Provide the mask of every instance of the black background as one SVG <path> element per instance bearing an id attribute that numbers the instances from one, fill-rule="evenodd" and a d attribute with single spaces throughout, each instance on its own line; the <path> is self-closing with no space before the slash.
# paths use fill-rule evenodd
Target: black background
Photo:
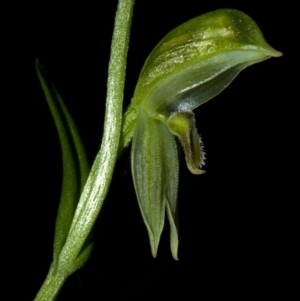
<path id="1" fill-rule="evenodd" d="M 176 26 L 193 17 L 220 8 L 234 8 L 244 11 L 256 21 L 270 45 L 283 52 L 284 56 L 278 59 L 271 59 L 244 70 L 224 92 L 195 111 L 198 129 L 201 134 L 207 155 L 206 174 L 202 176 L 191 175 L 187 169 L 182 154 L 179 191 L 179 262 L 171 260 L 167 222 L 162 236 L 157 259 L 152 259 L 146 230 L 140 215 L 132 183 L 128 149 L 117 164 L 110 190 L 97 222 L 94 251 L 88 263 L 67 280 L 57 300 L 147 300 L 179 297 L 183 300 L 197 299 L 212 300 L 218 296 L 242 299 L 252 296 L 286 296 L 294 286 L 293 278 L 287 281 L 291 264 L 290 254 L 293 249 L 289 234 L 295 222 L 290 214 L 296 197 L 291 195 L 286 181 L 294 142 L 290 140 L 289 131 L 294 127 L 292 99 L 292 80 L 288 68 L 292 68 L 290 49 L 292 45 L 289 38 L 294 20 L 286 15 L 288 4 L 261 7 L 261 1 L 210 1 L 187 0 L 176 3 L 170 0 L 136 1 L 129 52 L 124 103 L 129 104 L 140 70 L 148 54 L 164 35 Z M 4 95 L 4 149 L 9 151 L 4 157 L 4 164 L 7 168 L 3 202 L 9 206 L 3 212 L 4 229 L 3 244 L 6 254 L 3 261 L 10 266 L 5 274 L 12 299 L 32 300 L 43 282 L 51 262 L 55 218 L 60 195 L 61 175 L 61 152 L 56 130 L 35 73 L 34 60 L 39 58 L 64 99 L 79 129 L 91 163 L 99 148 L 102 134 L 106 89 L 106 80 L 112 30 L 117 0 L 92 4 L 45 1 L 34 5 L 28 3 L 11 8 L 8 12 L 11 16 L 4 27 L 5 48 L 9 52 L 3 56 L 3 64 L 9 64 L 3 84 L 8 93 Z"/>

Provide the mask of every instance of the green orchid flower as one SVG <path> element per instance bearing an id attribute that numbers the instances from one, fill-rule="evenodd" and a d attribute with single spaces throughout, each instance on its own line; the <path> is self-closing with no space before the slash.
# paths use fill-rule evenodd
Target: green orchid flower
<path id="1" fill-rule="evenodd" d="M 131 104 L 124 117 L 122 145 L 127 145 L 133 136 L 131 156 L 131 165 L 134 184 L 142 216 L 148 231 L 153 256 L 156 257 L 158 246 L 164 223 L 166 212 L 170 225 L 171 250 L 174 259 L 178 259 L 177 197 L 179 170 L 177 141 L 179 140 L 184 149 L 187 166 L 193 174 L 203 174 L 204 154 L 202 144 L 196 128 L 193 110 L 218 94 L 230 84 L 240 71 L 249 66 L 272 57 L 279 57 L 281 53 L 272 48 L 264 39 L 260 30 L 254 21 L 245 14 L 239 11 L 230 9 L 221 9 L 195 18 L 181 25 L 173 30 L 163 38 L 148 57 L 141 71 Z"/>

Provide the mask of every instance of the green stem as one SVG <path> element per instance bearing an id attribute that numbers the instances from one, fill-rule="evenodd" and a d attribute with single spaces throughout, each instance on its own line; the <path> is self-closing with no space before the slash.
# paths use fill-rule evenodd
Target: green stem
<path id="1" fill-rule="evenodd" d="M 36 300 L 40 301 L 44 301 L 55 300 L 59 292 L 68 276 L 64 273 L 60 271 L 55 271 L 54 265 L 52 264 L 49 271 L 47 276 L 35 299 Z"/>
<path id="2" fill-rule="evenodd" d="M 107 93 L 104 132 L 101 147 L 93 165 L 88 179 L 78 205 L 66 243 L 61 253 L 61 263 L 68 266 L 72 265 L 76 259 L 86 238 L 95 222 L 107 193 L 110 184 L 114 169 L 118 150 L 122 119 L 122 107 L 126 65 L 127 53 L 129 41 L 129 35 L 133 8 L 134 0 L 119 0 L 112 42 L 108 74 Z"/>
<path id="3" fill-rule="evenodd" d="M 66 242 L 61 251 L 56 269 L 52 265 L 44 283 L 34 301 L 49 301 L 54 300 L 67 277 L 78 268 L 76 261 L 101 209 L 111 181 L 116 161 L 121 130 L 122 116 L 122 107 L 126 65 L 130 31 L 134 0 L 119 0 L 116 16 L 111 48 L 111 52 L 109 64 L 107 90 L 106 107 L 103 137 L 100 150 L 95 160 L 78 204 Z"/>

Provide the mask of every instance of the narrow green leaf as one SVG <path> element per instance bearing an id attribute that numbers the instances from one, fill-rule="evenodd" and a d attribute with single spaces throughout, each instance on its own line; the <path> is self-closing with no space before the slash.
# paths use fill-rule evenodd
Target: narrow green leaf
<path id="1" fill-rule="evenodd" d="M 53 87 L 58 101 L 63 113 L 68 125 L 71 136 L 74 145 L 76 158 L 78 162 L 79 171 L 80 187 L 80 193 L 81 193 L 83 189 L 90 171 L 90 165 L 89 165 L 84 146 L 82 142 L 75 124 L 62 99 L 60 95 L 54 87 Z"/>
<path id="2" fill-rule="evenodd" d="M 58 132 L 62 150 L 63 172 L 63 176 L 61 198 L 57 216 L 54 243 L 54 264 L 56 264 L 60 253 L 68 235 L 74 214 L 81 192 L 85 184 L 89 171 L 89 166 L 86 155 L 85 150 L 75 125 L 61 97 L 55 88 L 47 82 L 43 68 L 37 59 L 36 64 L 36 70 L 48 104 Z"/>

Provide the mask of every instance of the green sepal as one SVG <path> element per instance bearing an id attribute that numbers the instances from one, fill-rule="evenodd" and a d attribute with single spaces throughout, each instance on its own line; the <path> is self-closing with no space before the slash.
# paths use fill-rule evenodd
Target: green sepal
<path id="1" fill-rule="evenodd" d="M 172 245 L 172 252 L 175 259 L 177 255 L 178 242 L 176 224 L 176 216 L 178 181 L 178 151 L 174 135 L 172 135 L 166 126 L 159 120 L 150 117 L 141 109 L 138 113 L 138 119 L 133 138 L 131 156 L 131 165 L 134 184 L 141 213 L 149 235 L 152 254 L 156 258 L 159 241 L 164 224 L 166 206 L 170 223 Z"/>
<path id="2" fill-rule="evenodd" d="M 53 85 L 48 83 L 45 72 L 37 59 L 36 61 L 36 68 L 38 76 L 58 132 L 61 145 L 63 168 L 63 175 L 61 197 L 56 221 L 54 243 L 53 263 L 56 265 L 61 251 L 67 238 L 78 201 L 88 176 L 90 168 L 88 162 L 84 147 L 82 143 L 77 129 L 61 97 Z M 92 248 L 92 241 L 90 236 L 84 248 L 78 258 L 76 265 L 78 267 L 82 265 L 88 258 Z"/>
<path id="3" fill-rule="evenodd" d="M 140 74 L 133 100 L 134 105 L 142 105 L 149 114 L 161 113 L 166 114 L 179 110 L 190 111 L 207 101 L 222 91 L 236 76 L 240 71 L 246 67 L 274 56 L 278 56 L 282 54 L 275 50 L 265 41 L 259 28 L 253 20 L 245 14 L 239 11 L 231 9 L 221 9 L 197 17 L 179 26 L 166 35 L 154 49 L 147 59 Z"/>

